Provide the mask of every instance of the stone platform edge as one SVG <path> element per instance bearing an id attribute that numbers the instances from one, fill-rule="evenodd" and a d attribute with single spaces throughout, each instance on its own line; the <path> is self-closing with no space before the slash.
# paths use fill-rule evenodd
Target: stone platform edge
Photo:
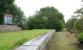
<path id="1" fill-rule="evenodd" d="M 50 40 L 55 32 L 55 30 L 52 30 L 42 35 L 38 36 L 35 38 L 25 43 L 19 47 L 18 47 L 15 49 L 13 50 L 46 50 L 48 48 L 46 46 L 47 44 Z"/>

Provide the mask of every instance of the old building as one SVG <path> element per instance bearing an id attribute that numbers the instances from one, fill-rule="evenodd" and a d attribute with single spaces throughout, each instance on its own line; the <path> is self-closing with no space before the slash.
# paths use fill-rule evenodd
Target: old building
<path id="1" fill-rule="evenodd" d="M 21 30 L 21 28 L 16 25 L 13 24 L 13 16 L 9 10 L 6 10 L 3 17 L 2 25 L 0 25 L 0 32 L 7 32 L 14 31 L 12 32 L 17 31 Z"/>

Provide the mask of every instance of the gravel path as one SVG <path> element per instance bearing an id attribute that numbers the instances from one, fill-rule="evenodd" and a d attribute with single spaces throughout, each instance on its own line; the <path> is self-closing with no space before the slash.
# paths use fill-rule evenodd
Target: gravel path
<path id="1" fill-rule="evenodd" d="M 71 34 L 68 32 L 59 32 L 55 33 L 55 34 L 52 39 L 48 45 L 48 49 L 46 50 L 77 50 L 76 44 L 77 40 L 74 35 L 75 34 Z"/>

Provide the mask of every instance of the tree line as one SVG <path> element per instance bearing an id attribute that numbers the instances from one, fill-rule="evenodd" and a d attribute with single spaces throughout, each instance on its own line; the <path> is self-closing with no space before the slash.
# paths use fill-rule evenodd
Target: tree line
<path id="1" fill-rule="evenodd" d="M 72 16 L 72 18 L 67 21 L 66 26 L 68 28 L 72 29 L 76 32 L 83 32 L 83 8 L 81 8 L 77 10 L 73 13 L 78 14 L 76 16 Z"/>
<path id="2" fill-rule="evenodd" d="M 0 24 L 2 24 L 3 20 L 4 13 L 6 10 L 10 10 L 11 14 L 14 16 L 13 19 L 13 23 L 19 26 L 23 29 L 56 29 L 56 31 L 61 31 L 65 26 L 64 15 L 55 8 L 53 7 L 46 7 L 42 8 L 33 15 L 28 18 L 25 17 L 23 11 L 16 5 L 14 3 L 15 0 L 0 0 Z"/>
<path id="3" fill-rule="evenodd" d="M 38 12 L 37 10 L 36 14 L 32 15 L 34 16 L 29 17 L 27 21 L 27 25 L 28 29 L 56 29 L 56 31 L 60 31 L 64 28 L 65 22 L 64 23 L 64 18 L 63 14 L 58 11 L 58 10 L 53 7 L 43 7 L 45 8 L 41 8 Z"/>

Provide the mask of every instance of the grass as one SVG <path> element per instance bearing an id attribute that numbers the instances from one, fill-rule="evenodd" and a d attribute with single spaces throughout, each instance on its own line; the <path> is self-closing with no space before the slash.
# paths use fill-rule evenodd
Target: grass
<path id="1" fill-rule="evenodd" d="M 55 33 L 51 41 L 48 45 L 48 50 L 77 50 L 77 49 L 74 43 L 76 40 L 74 36 L 75 35 L 71 35 L 67 32 L 57 32 L 59 33 Z"/>
<path id="2" fill-rule="evenodd" d="M 33 30 L 25 30 L 17 32 L 12 32 L 0 33 L 0 50 L 11 50 L 17 46 L 22 44 L 27 41 L 41 34 L 41 33 L 48 32 L 48 30 L 46 29 L 35 29 Z"/>

